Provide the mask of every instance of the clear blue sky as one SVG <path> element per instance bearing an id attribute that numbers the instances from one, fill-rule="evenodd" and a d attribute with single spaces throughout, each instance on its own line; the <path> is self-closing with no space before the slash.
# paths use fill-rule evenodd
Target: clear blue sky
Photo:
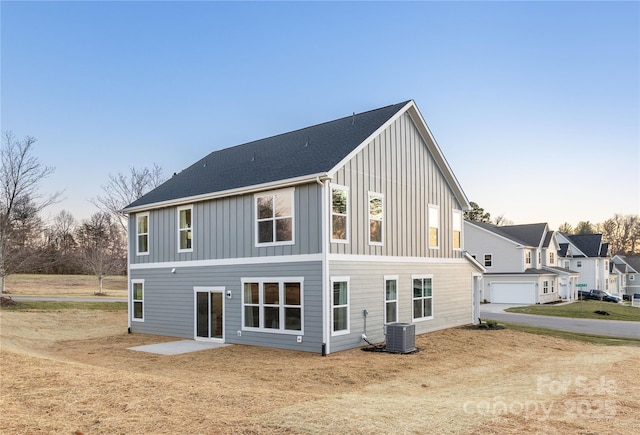
<path id="1" fill-rule="evenodd" d="M 47 210 L 46 218 L 66 208 L 80 221 L 97 210 L 87 199 L 98 196 L 109 175 L 156 163 L 169 175 L 182 170 L 211 151 L 414 98 L 467 195 L 495 217 L 501 214 L 516 223 L 549 222 L 553 229 L 566 220 L 574 225 L 580 220 L 603 221 L 615 213 L 640 214 L 640 7 L 638 2 L 185 2 L 1 2 L 1 127 L 20 137 L 31 135 L 38 139 L 34 154 L 57 171 L 42 184 L 45 192 L 65 190 L 63 201 Z"/>

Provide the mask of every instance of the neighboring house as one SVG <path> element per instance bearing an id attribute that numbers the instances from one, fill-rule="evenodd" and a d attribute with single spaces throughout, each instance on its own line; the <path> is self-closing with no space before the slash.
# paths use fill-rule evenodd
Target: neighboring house
<path id="1" fill-rule="evenodd" d="M 213 152 L 125 208 L 129 216 L 129 329 L 133 332 L 327 353 L 365 345 L 363 333 L 373 342 L 383 342 L 386 323 L 413 323 L 417 334 L 473 323 L 479 315 L 479 285 L 483 268 L 463 251 L 463 211 L 470 205 L 414 102 L 409 101 Z"/>
<path id="2" fill-rule="evenodd" d="M 578 273 L 557 264 L 557 256 L 558 246 L 554 232 L 550 231 L 546 223 L 500 226 L 479 222 L 465 220 L 465 245 L 468 252 L 486 268 L 484 276 L 481 298 L 492 303 L 514 303 L 537 304 L 553 302 L 561 298 L 569 300 L 575 299 L 577 295 L 576 286 Z"/>
<path id="3" fill-rule="evenodd" d="M 628 256 L 616 255 L 610 260 L 618 272 L 619 278 L 618 283 L 621 295 L 626 295 L 631 297 L 635 294 L 640 294 L 640 256 Z"/>
<path id="4" fill-rule="evenodd" d="M 615 295 L 619 295 L 619 289 L 615 288 L 609 288 L 611 283 L 609 279 L 610 269 L 610 260 L 608 243 L 604 242 L 602 234 L 570 235 L 558 232 L 557 237 L 560 248 L 558 255 L 560 264 L 564 267 L 576 271 L 580 273 L 579 284 L 586 284 L 585 290 L 595 289 L 609 292 Z"/>

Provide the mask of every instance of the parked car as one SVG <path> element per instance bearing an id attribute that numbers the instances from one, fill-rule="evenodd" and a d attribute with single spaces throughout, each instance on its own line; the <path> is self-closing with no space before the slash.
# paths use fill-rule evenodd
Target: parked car
<path id="1" fill-rule="evenodd" d="M 597 300 L 608 302 L 617 303 L 621 302 L 621 298 L 616 296 L 612 295 L 605 291 L 593 289 L 589 291 L 579 291 L 578 294 L 579 298 Z"/>

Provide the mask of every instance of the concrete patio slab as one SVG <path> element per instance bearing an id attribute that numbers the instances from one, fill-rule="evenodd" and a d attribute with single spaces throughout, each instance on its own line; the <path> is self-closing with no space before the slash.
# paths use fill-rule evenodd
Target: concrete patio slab
<path id="1" fill-rule="evenodd" d="M 129 350 L 140 351 L 165 355 L 175 355 L 199 351 L 224 347 L 229 346 L 229 344 L 213 342 L 189 340 L 180 340 L 180 341 L 161 343 L 149 345 L 139 346 L 128 348 Z"/>

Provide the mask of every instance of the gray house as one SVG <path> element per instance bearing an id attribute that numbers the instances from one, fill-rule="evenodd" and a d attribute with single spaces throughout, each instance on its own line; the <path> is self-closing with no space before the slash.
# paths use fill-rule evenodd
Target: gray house
<path id="1" fill-rule="evenodd" d="M 125 208 L 129 216 L 129 327 L 134 332 L 326 353 L 364 346 L 363 333 L 371 342 L 384 342 L 385 324 L 400 322 L 413 324 L 418 334 L 471 323 L 478 317 L 479 283 L 484 268 L 463 251 L 463 211 L 470 205 L 414 102 L 409 101 L 213 152 Z"/>

